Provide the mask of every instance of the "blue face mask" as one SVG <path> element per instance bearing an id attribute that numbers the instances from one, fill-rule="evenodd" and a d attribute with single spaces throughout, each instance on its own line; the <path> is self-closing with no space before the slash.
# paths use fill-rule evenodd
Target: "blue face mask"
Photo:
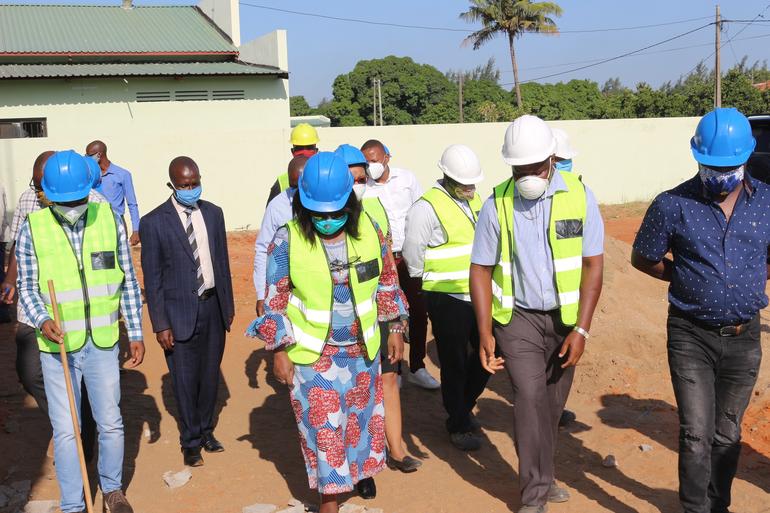
<path id="1" fill-rule="evenodd" d="M 190 189 L 175 189 L 175 195 L 176 199 L 179 203 L 190 207 L 194 207 L 200 199 L 202 192 L 202 186 L 198 185 L 197 187 Z"/>
<path id="2" fill-rule="evenodd" d="M 572 164 L 573 164 L 571 159 L 567 160 L 560 161 L 555 163 L 554 166 L 556 170 L 561 171 L 571 172 L 572 170 Z"/>
<path id="3" fill-rule="evenodd" d="M 744 178 L 744 174 L 745 166 L 741 166 L 731 171 L 720 171 L 701 165 L 699 171 L 699 175 L 707 191 L 713 196 L 725 196 L 734 190 L 740 185 Z"/>
<path id="4" fill-rule="evenodd" d="M 328 218 L 312 216 L 312 222 L 316 230 L 323 235 L 331 235 L 336 233 L 342 229 L 348 220 L 348 215 L 346 212 L 344 215 L 338 218 Z"/>

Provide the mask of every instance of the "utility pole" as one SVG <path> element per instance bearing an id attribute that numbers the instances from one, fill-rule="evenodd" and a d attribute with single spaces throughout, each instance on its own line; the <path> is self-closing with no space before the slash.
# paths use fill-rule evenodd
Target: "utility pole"
<path id="1" fill-rule="evenodd" d="M 716 5 L 716 21 L 715 25 L 716 29 L 715 42 L 715 83 L 714 104 L 715 108 L 721 108 L 721 25 L 722 25 L 719 5 Z"/>
<path id="2" fill-rule="evenodd" d="M 463 94 L 464 72 L 461 71 L 459 77 L 459 122 L 464 124 Z"/>
<path id="3" fill-rule="evenodd" d="M 379 106 L 380 126 L 384 126 L 382 107 L 382 98 L 381 85 L 381 81 L 378 77 L 377 81 L 378 87 Z"/>
<path id="4" fill-rule="evenodd" d="M 377 105 L 376 84 L 376 79 L 372 79 L 373 95 L 373 126 L 377 126 Z"/>

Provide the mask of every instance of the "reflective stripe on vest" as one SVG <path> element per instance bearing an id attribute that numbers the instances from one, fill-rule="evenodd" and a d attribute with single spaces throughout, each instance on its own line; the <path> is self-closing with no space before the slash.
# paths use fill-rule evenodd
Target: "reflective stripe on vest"
<path id="1" fill-rule="evenodd" d="M 120 299 L 125 274 L 118 263 L 118 233 L 114 215 L 109 203 L 89 203 L 86 215 L 86 226 L 83 233 L 80 258 L 76 257 L 72 246 L 64 230 L 49 208 L 30 214 L 28 218 L 38 266 L 38 286 L 50 317 L 54 318 L 47 282 L 53 280 L 60 312 L 65 348 L 68 352 L 80 349 L 89 335 L 96 346 L 104 348 L 112 348 L 119 338 L 118 323 Z M 40 351 L 58 353 L 58 345 L 49 341 L 37 329 L 37 338 Z"/>
<path id="2" fill-rule="evenodd" d="M 378 197 L 369 197 L 367 198 L 363 198 L 361 202 L 364 210 L 378 225 L 383 234 L 387 237 L 390 232 L 390 223 L 383 205 Z"/>
<path id="3" fill-rule="evenodd" d="M 582 273 L 582 228 L 585 224 L 586 212 L 586 197 L 584 185 L 576 175 L 566 172 L 560 172 L 568 190 L 556 192 L 552 199 L 548 235 L 549 244 L 552 252 L 556 287 L 562 323 L 569 326 L 575 325 L 577 320 L 580 296 L 579 292 Z M 512 271 L 515 240 L 513 232 L 514 180 L 510 179 L 494 188 L 495 205 L 500 226 L 501 242 L 500 260 L 493 270 L 493 317 L 496 322 L 505 325 L 511 321 L 515 304 Z M 561 223 L 566 221 L 577 221 L 581 223 L 579 233 L 560 234 Z"/>
<path id="4" fill-rule="evenodd" d="M 469 278 L 470 262 L 475 229 L 475 225 L 482 203 L 477 193 L 469 203 L 473 216 L 472 221 L 462 208 L 443 190 L 437 187 L 433 187 L 423 195 L 422 199 L 429 203 L 433 209 L 447 237 L 447 241 L 439 246 L 426 248 L 422 280 L 422 290 L 465 295 L 470 294 Z"/>
<path id="5" fill-rule="evenodd" d="M 278 182 L 280 191 L 282 192 L 290 188 L 290 184 L 288 172 L 287 172 L 278 176 Z"/>
<path id="6" fill-rule="evenodd" d="M 333 297 L 333 283 L 327 255 L 322 243 L 317 237 L 313 246 L 306 240 L 295 219 L 286 224 L 289 234 L 289 265 L 292 290 L 286 309 L 287 316 L 292 325 L 295 343 L 287 348 L 287 354 L 293 363 L 306 365 L 314 363 L 318 359 L 331 332 Z M 382 267 L 381 247 L 378 233 L 370 216 L 363 212 L 359 219 L 359 240 L 346 236 L 347 253 L 358 257 L 355 264 L 349 268 L 349 283 L 357 319 L 361 328 L 359 339 L 364 341 L 369 359 L 375 359 L 380 346 L 380 333 L 377 322 L 376 294 Z M 372 262 L 376 262 L 377 272 L 364 282 L 360 282 L 356 266 Z"/>

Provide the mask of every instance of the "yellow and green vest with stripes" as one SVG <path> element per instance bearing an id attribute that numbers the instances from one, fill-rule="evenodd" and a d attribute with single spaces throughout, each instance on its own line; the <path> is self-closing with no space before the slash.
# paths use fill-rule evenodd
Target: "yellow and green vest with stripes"
<path id="1" fill-rule="evenodd" d="M 437 187 L 433 187 L 423 195 L 422 199 L 426 201 L 432 206 L 447 237 L 446 243 L 433 247 L 426 248 L 422 280 L 422 289 L 428 291 L 470 295 L 469 274 L 475 226 L 482 203 L 477 193 L 468 203 L 473 215 L 472 221 L 459 205 L 443 190 Z"/>
<path id="2" fill-rule="evenodd" d="M 366 197 L 361 200 L 361 202 L 363 209 L 378 225 L 383 234 L 387 237 L 390 232 L 390 223 L 383 205 L 378 197 Z"/>
<path id="3" fill-rule="evenodd" d="M 277 179 L 280 191 L 282 192 L 290 188 L 290 184 L 288 172 L 286 172 L 280 175 L 279 175 Z"/>
<path id="4" fill-rule="evenodd" d="M 121 293 L 125 275 L 118 262 L 118 233 L 114 215 L 109 203 L 88 203 L 86 225 L 83 236 L 81 253 L 78 258 L 64 230 L 49 207 L 30 214 L 28 219 L 38 266 L 38 285 L 50 317 L 54 318 L 51 298 L 48 293 L 48 280 L 53 280 L 60 313 L 61 327 L 64 334 L 64 345 L 67 352 L 78 350 L 83 347 L 89 335 L 96 346 L 103 348 L 112 348 L 119 339 L 118 323 Z M 42 352 L 59 353 L 59 345 L 45 338 L 38 328 L 37 337 L 39 348 Z"/>
<path id="5" fill-rule="evenodd" d="M 586 217 L 586 197 L 585 188 L 577 175 L 567 172 L 559 172 L 567 187 L 566 191 L 557 191 L 552 198 L 548 234 L 548 240 L 552 253 L 555 276 L 554 277 L 562 322 L 569 327 L 576 324 L 578 315 L 582 269 L 583 228 Z M 515 299 L 513 281 L 513 256 L 515 252 L 515 240 L 513 232 L 514 194 L 514 181 L 512 177 L 494 188 L 494 199 L 500 227 L 501 247 L 501 257 L 493 271 L 493 317 L 496 322 L 505 325 L 509 323 L 513 315 Z M 563 226 L 579 226 L 580 230 L 572 230 L 565 238 Z"/>
<path id="6" fill-rule="evenodd" d="M 287 348 L 287 355 L 294 364 L 308 365 L 318 360 L 330 334 L 333 304 L 333 283 L 328 258 L 322 242 L 318 238 L 312 246 L 303 235 L 295 219 L 286 224 L 289 235 L 289 269 L 292 289 L 287 308 L 287 316 L 292 325 L 295 343 Z M 380 332 L 377 321 L 378 315 L 376 294 L 382 269 L 382 261 L 380 239 L 372 221 L 363 211 L 359 219 L 359 240 L 346 235 L 347 252 L 351 263 L 349 270 L 349 283 L 357 319 L 360 325 L 360 340 L 364 341 L 369 359 L 375 359 L 380 346 Z M 358 267 L 363 265 L 365 281 L 360 281 Z"/>

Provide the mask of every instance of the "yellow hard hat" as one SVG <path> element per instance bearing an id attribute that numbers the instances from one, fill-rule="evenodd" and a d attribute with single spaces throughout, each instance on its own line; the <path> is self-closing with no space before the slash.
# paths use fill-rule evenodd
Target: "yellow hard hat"
<path id="1" fill-rule="evenodd" d="M 307 123 L 302 123 L 294 127 L 291 133 L 290 142 L 295 146 L 307 146 L 316 145 L 320 140 L 314 127 Z"/>

